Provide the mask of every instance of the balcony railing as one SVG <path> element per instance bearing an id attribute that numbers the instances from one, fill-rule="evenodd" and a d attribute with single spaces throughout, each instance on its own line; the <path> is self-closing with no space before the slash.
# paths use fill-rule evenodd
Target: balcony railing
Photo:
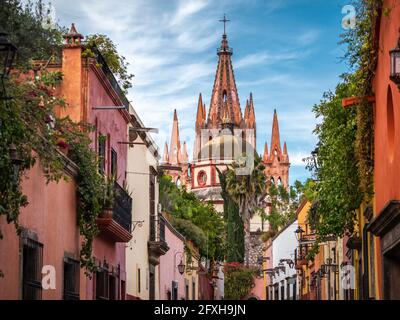
<path id="1" fill-rule="evenodd" d="M 131 231 L 132 217 L 132 199 L 128 193 L 116 182 L 115 183 L 114 187 L 115 193 L 115 202 L 113 212 L 113 219 L 119 224 L 126 230 L 130 232 Z"/>
<path id="2" fill-rule="evenodd" d="M 166 222 L 164 217 L 160 215 L 152 215 L 150 218 L 150 235 L 148 244 L 149 260 L 153 265 L 157 265 L 159 262 L 159 257 L 165 254 L 169 249 L 168 245 L 166 241 L 165 234 Z"/>
<path id="3" fill-rule="evenodd" d="M 150 217 L 150 241 L 159 242 L 165 242 L 165 225 L 166 223 L 164 217 L 156 215 L 154 215 Z"/>
<path id="4" fill-rule="evenodd" d="M 126 109 L 129 110 L 129 102 L 125 94 L 121 88 L 113 73 L 108 66 L 105 59 L 104 58 L 96 46 L 93 46 L 91 49 L 94 54 L 96 59 L 100 66 L 100 67 L 108 79 L 112 87 L 115 91 L 121 100 Z"/>

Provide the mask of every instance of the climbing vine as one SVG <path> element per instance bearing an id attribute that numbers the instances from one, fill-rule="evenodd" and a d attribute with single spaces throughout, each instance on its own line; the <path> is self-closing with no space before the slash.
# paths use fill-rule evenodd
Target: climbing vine
<path id="1" fill-rule="evenodd" d="M 92 49 L 94 46 L 98 48 L 107 63 L 108 66 L 113 73 L 113 74 L 117 76 L 119 83 L 126 95 L 128 89 L 132 87 L 132 80 L 134 76 L 133 74 L 130 74 L 128 70 L 129 64 L 126 60 L 126 58 L 118 53 L 116 46 L 112 40 L 108 36 L 100 34 L 93 35 L 86 36 L 86 47 L 82 54 L 82 57 L 87 58 L 92 58 L 96 57 Z"/>
<path id="2" fill-rule="evenodd" d="M 224 288 L 225 298 L 228 300 L 240 300 L 245 298 L 249 293 L 254 284 L 254 277 L 257 273 L 257 269 L 246 267 L 239 263 L 226 263 L 224 266 Z"/>
<path id="3" fill-rule="evenodd" d="M 20 208 L 28 205 L 28 200 L 21 190 L 20 183 L 22 177 L 25 172 L 34 166 L 38 159 L 48 182 L 53 181 L 58 181 L 63 177 L 62 170 L 64 164 L 62 155 L 57 149 L 58 138 L 54 133 L 55 117 L 54 110 L 55 106 L 61 106 L 65 104 L 63 100 L 52 95 L 62 78 L 60 73 L 51 74 L 45 73 L 36 76 L 32 74 L 21 81 L 22 74 L 6 82 L 7 94 L 11 99 L 2 101 L 0 112 L 0 204 L 0 215 L 4 215 L 8 223 L 14 223 L 18 233 L 20 232 L 19 219 Z M 10 149 L 12 145 L 16 151 L 19 162 L 19 172 L 12 161 Z M 0 229 L 0 238 L 3 236 Z"/>
<path id="4" fill-rule="evenodd" d="M 363 196 L 366 201 L 371 201 L 373 195 L 374 147 L 374 131 L 373 110 L 372 105 L 367 98 L 373 95 L 372 88 L 372 81 L 375 74 L 379 47 L 379 39 L 375 33 L 377 26 L 380 22 L 378 18 L 383 14 L 384 17 L 390 14 L 390 8 L 383 8 L 383 0 L 373 0 L 361 1 L 359 0 L 354 3 L 357 9 L 357 21 L 356 28 L 349 30 L 346 34 L 342 35 L 342 43 L 347 44 L 347 51 L 345 58 L 354 72 L 352 79 L 354 86 L 354 96 L 361 98 L 360 103 L 356 108 L 357 112 L 356 117 L 357 129 L 355 143 L 355 149 L 360 181 L 360 186 Z"/>
<path id="5" fill-rule="evenodd" d="M 68 157 L 77 165 L 78 169 L 76 180 L 77 186 L 76 192 L 78 197 L 77 214 L 80 233 L 83 237 L 80 254 L 81 266 L 85 268 L 87 275 L 97 270 L 94 259 L 92 256 L 92 244 L 95 237 L 98 233 L 96 220 L 103 209 L 107 209 L 112 206 L 109 191 L 113 186 L 112 180 L 108 181 L 98 173 L 98 160 L 97 155 L 91 147 L 91 140 L 89 134 L 94 128 L 86 123 L 74 124 L 68 119 L 63 119 L 62 121 L 65 129 L 63 130 L 64 136 L 69 147 Z M 79 130 L 75 130 L 78 126 Z"/>
<path id="6" fill-rule="evenodd" d="M 351 71 L 343 75 L 341 83 L 337 86 L 335 93 L 329 92 L 325 93 L 321 102 L 313 108 L 316 117 L 323 119 L 313 132 L 320 138 L 318 144 L 313 154 L 308 160 L 308 167 L 314 174 L 316 181 L 306 187 L 308 198 L 313 204 L 308 215 L 308 221 L 317 234 L 317 242 L 310 252 L 308 258 L 312 258 L 318 251 L 319 243 L 324 241 L 327 236 L 343 236 L 345 232 L 354 233 L 355 211 L 363 201 L 370 202 L 373 196 L 374 144 L 373 108 L 368 98 L 372 95 L 372 81 L 375 73 L 378 51 L 378 38 L 375 33 L 377 23 L 381 14 L 383 0 L 358 0 L 353 3 L 357 9 L 356 27 L 343 34 L 341 43 L 347 45 L 347 51 L 344 58 L 348 63 Z M 341 105 L 342 98 L 358 97 L 359 101 L 357 106 L 344 109 Z"/>
<path id="7" fill-rule="evenodd" d="M 81 251 L 81 265 L 91 272 L 95 270 L 92 255 L 92 241 L 97 233 L 96 218 L 103 208 L 106 183 L 103 177 L 99 175 L 97 157 L 91 146 L 91 140 L 89 134 L 92 128 L 88 125 L 83 123 L 75 123 L 68 118 L 56 118 L 55 108 L 68 108 L 62 98 L 57 97 L 55 93 L 62 80 L 62 74 L 58 72 L 50 72 L 43 70 L 37 73 L 23 74 L 15 74 L 12 80 L 7 82 L 8 94 L 12 99 L 5 101 L 0 109 L 0 122 L 1 126 L 0 141 L 0 204 L 0 215 L 5 215 L 7 223 L 15 225 L 18 235 L 21 230 L 19 223 L 20 208 L 29 205 L 29 199 L 23 192 L 21 188 L 21 182 L 38 160 L 48 183 L 52 181 L 57 182 L 61 179 L 70 180 L 64 169 L 68 160 L 62 151 L 66 149 L 68 158 L 74 162 L 78 168 L 76 180 L 77 184 L 78 208 L 77 208 L 80 233 L 84 236 Z M 10 145 L 16 150 L 20 165 L 19 172 L 15 171 L 11 156 Z"/>

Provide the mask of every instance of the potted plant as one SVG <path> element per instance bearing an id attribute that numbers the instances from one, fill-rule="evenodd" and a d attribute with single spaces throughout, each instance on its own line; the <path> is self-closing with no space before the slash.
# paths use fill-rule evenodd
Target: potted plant
<path id="1" fill-rule="evenodd" d="M 100 215 L 101 218 L 112 218 L 115 199 L 115 188 L 114 190 L 115 178 L 112 176 L 106 178 L 106 181 L 104 186 L 103 199 L 103 210 L 101 214 Z"/>

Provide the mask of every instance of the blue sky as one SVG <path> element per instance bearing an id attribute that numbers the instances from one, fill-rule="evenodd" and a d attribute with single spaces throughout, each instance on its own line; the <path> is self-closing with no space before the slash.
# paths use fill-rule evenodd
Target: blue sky
<path id="1" fill-rule="evenodd" d="M 340 34 L 344 32 L 341 26 L 343 5 L 349 4 L 350 0 L 226 0 L 219 1 L 207 0 L 121 0 L 117 1 L 105 0 L 67 1 L 53 0 L 57 18 L 62 25 L 68 26 L 74 21 L 81 34 L 103 33 L 111 37 L 118 46 L 119 51 L 128 59 L 131 71 L 135 76 L 129 98 L 145 124 L 160 129 L 160 134 L 154 136 L 162 151 L 165 141 L 169 141 L 174 108 L 178 110 L 181 139 L 186 141 L 191 155 L 194 137 L 194 127 L 198 97 L 200 91 L 208 109 L 217 63 L 216 50 L 220 43 L 223 27 L 219 21 L 225 12 L 231 21 L 227 27 L 228 41 L 234 51 L 233 64 L 242 110 L 249 93 L 253 92 L 257 122 L 257 137 L 258 151 L 262 152 L 265 141 L 270 142 L 273 110 L 277 108 L 282 142 L 287 141 L 292 166 L 290 173 L 291 184 L 296 179 L 304 181 L 309 175 L 302 161 L 314 147 L 316 140 L 312 133 L 316 123 L 311 107 L 320 100 L 324 91 L 334 88 L 341 74 L 348 69 L 341 59 L 345 48 L 338 46 Z"/>

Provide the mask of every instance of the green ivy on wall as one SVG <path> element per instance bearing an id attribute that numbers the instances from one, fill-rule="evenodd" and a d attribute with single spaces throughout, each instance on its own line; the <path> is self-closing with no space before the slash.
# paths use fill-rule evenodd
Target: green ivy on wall
<path id="1" fill-rule="evenodd" d="M 257 273 L 257 269 L 245 267 L 239 263 L 226 263 L 224 266 L 224 289 L 225 299 L 230 300 L 240 300 L 244 298 L 249 295 L 250 291 L 254 284 L 254 278 Z"/>

